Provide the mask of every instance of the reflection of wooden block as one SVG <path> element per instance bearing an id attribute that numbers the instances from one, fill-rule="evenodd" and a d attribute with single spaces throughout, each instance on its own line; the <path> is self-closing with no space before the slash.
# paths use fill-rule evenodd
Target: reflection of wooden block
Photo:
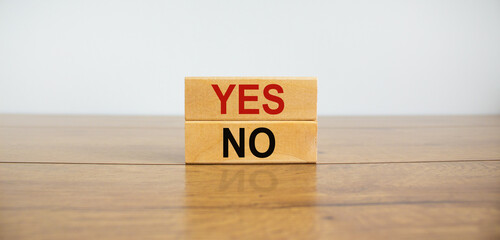
<path id="1" fill-rule="evenodd" d="M 185 77 L 185 117 L 186 121 L 200 120 L 254 120 L 316 120 L 317 98 L 317 81 L 315 77 Z"/>
<path id="2" fill-rule="evenodd" d="M 315 163 L 317 156 L 317 121 L 187 121 L 185 124 L 185 155 L 186 163 L 224 163 L 228 164 L 235 163 Z M 244 133 L 243 138 L 239 133 Z"/>

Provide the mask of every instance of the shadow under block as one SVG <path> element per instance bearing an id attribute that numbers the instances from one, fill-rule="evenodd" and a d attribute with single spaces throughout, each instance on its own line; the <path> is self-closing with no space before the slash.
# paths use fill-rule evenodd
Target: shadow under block
<path id="1" fill-rule="evenodd" d="M 187 121 L 185 124 L 185 157 L 186 163 L 197 164 L 214 164 L 223 163 L 227 164 L 238 163 L 316 163 L 317 157 L 317 121 Z M 243 132 L 243 136 L 239 135 Z"/>
<path id="2" fill-rule="evenodd" d="M 185 77 L 185 121 L 207 120 L 216 121 L 239 120 L 281 120 L 314 121 L 317 119 L 317 81 L 315 77 Z M 225 113 L 224 107 L 222 102 L 225 102 Z"/>

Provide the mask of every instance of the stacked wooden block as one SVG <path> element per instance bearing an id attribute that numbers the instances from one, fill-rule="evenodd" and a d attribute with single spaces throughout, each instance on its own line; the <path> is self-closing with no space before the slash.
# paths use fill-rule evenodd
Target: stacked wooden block
<path id="1" fill-rule="evenodd" d="M 317 158 L 317 79 L 310 77 L 185 77 L 185 163 L 200 164 L 264 163 L 315 163 Z"/>

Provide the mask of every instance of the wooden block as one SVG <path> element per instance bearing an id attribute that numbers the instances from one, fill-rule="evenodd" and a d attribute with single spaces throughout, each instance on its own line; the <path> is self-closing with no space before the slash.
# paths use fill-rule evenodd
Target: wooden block
<path id="1" fill-rule="evenodd" d="M 233 120 L 306 120 L 315 121 L 317 113 L 317 81 L 315 77 L 185 77 L 185 120 L 189 121 L 202 120 L 212 120 L 216 121 Z"/>
<path id="2" fill-rule="evenodd" d="M 187 121 L 185 124 L 185 155 L 186 163 L 212 164 L 253 163 L 315 163 L 317 158 L 317 121 Z"/>

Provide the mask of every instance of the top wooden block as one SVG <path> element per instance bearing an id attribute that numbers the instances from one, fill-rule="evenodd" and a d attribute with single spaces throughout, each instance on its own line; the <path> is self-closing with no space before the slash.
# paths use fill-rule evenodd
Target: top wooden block
<path id="1" fill-rule="evenodd" d="M 217 121 L 242 120 L 293 120 L 297 121 L 304 120 L 316 120 L 317 116 L 317 81 L 315 77 L 185 77 L 185 120 L 190 121 L 217 120 Z"/>

